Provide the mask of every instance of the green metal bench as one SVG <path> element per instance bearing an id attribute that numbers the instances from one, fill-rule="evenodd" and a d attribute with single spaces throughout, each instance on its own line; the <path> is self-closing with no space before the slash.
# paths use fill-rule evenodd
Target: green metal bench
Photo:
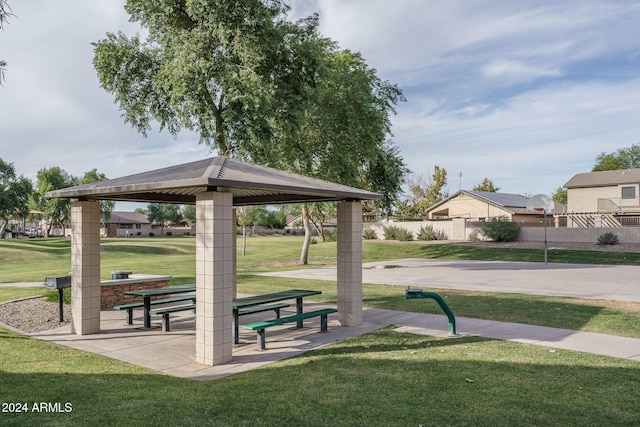
<path id="1" fill-rule="evenodd" d="M 326 308 L 322 309 L 274 319 L 252 323 L 243 326 L 244 329 L 257 331 L 257 349 L 261 351 L 266 350 L 266 338 L 265 329 L 274 326 L 301 321 L 313 317 L 320 317 L 321 332 L 328 332 L 328 314 L 336 313 L 338 309 Z"/>
<path id="2" fill-rule="evenodd" d="M 126 321 L 126 325 L 132 325 L 133 321 L 133 309 L 138 308 L 144 308 L 144 302 L 136 302 L 132 303 L 119 305 L 113 307 L 114 310 L 127 310 Z M 189 301 L 189 300 L 195 303 L 196 295 L 191 295 L 187 296 L 182 296 L 170 298 L 161 299 L 157 300 L 153 300 L 149 303 L 152 305 L 164 304 L 176 302 Z"/>
<path id="3" fill-rule="evenodd" d="M 195 303 L 187 306 L 178 306 L 163 308 L 156 309 L 149 312 L 152 315 L 163 315 L 162 325 L 163 331 L 168 332 L 170 331 L 169 314 L 184 311 L 188 311 L 193 310 L 195 314 L 196 307 Z"/>

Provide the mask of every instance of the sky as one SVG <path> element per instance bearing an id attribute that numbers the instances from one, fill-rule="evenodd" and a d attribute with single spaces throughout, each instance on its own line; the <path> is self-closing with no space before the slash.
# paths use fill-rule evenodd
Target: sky
<path id="1" fill-rule="evenodd" d="M 292 0 L 291 19 L 318 12 L 321 33 L 337 42 L 340 48 L 360 52 L 380 78 L 399 85 L 408 101 L 398 104 L 391 137 L 412 173 L 410 179 L 428 182 L 436 164 L 447 171 L 449 193 L 470 189 L 488 177 L 501 192 L 531 195 L 553 193 L 575 174 L 591 171 L 600 152 L 611 153 L 640 142 L 640 1 L 602 0 L 500 0 Z M 92 62 L 92 43 L 104 38 L 106 33 L 122 31 L 131 36 L 141 30 L 123 10 L 124 0 L 68 0 L 63 3 L 9 0 L 14 15 L 0 32 L 0 58 L 9 63 L 0 92 L 0 159 L 13 164 L 17 173 L 35 181 L 38 170 L 58 166 L 75 177 L 95 168 L 110 179 L 217 155 L 198 143 L 197 135 L 185 132 L 175 138 L 155 126 L 146 139 L 125 123 L 112 95 L 101 89 Z"/>

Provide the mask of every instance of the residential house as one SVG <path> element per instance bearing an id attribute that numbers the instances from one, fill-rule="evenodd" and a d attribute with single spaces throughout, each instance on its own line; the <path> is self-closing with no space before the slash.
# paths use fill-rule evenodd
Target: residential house
<path id="1" fill-rule="evenodd" d="M 640 169 L 628 169 L 624 170 L 617 170 L 582 173 L 577 174 L 568 181 L 564 186 L 567 190 L 567 209 L 569 216 L 569 226 L 573 218 L 580 226 L 582 222 L 588 221 L 594 222 L 596 226 L 640 225 Z"/>
<path id="2" fill-rule="evenodd" d="M 108 237 L 147 236 L 152 230 L 152 225 L 145 214 L 134 212 L 120 212 L 114 211 L 106 225 L 106 236 Z"/>
<path id="3" fill-rule="evenodd" d="M 540 224 L 545 214 L 526 209 L 528 198 L 522 195 L 505 193 L 461 190 L 444 200 L 430 207 L 428 211 L 428 219 L 463 218 L 472 221 L 486 221 L 494 218 L 505 217 L 515 222 L 524 223 Z M 553 210 L 547 213 L 552 215 L 564 213 L 566 206 L 554 202 L 555 206 Z"/>

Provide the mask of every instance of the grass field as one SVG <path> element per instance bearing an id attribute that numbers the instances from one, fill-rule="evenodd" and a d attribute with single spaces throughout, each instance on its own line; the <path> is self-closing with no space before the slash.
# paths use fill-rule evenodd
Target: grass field
<path id="1" fill-rule="evenodd" d="M 8 411 L 10 403 L 27 403 L 28 413 L 0 412 L 0 425 L 168 425 L 259 426 L 413 426 L 424 425 L 489 426 L 537 425 L 640 426 L 640 363 L 586 354 L 474 337 L 439 338 L 397 333 L 387 328 L 257 369 L 215 381 L 199 382 L 170 377 L 118 361 L 22 336 L 0 328 L 0 401 Z M 640 305 L 575 299 L 440 290 L 456 315 L 594 331 L 640 337 Z M 103 240 L 102 276 L 109 279 L 111 270 L 121 269 L 174 275 L 178 284 L 194 282 L 194 245 L 192 238 Z M 37 281 L 48 275 L 66 274 L 70 266 L 68 240 L 46 241 L 0 241 L 0 281 Z M 238 256 L 238 284 L 240 292 L 261 293 L 288 287 L 294 283 L 252 273 L 297 267 L 300 238 L 281 237 L 266 239 L 250 239 L 247 256 Z M 432 257 L 464 259 L 540 260 L 541 251 L 493 248 L 480 250 L 462 246 L 364 242 L 365 261 L 413 257 Z M 437 304 L 410 304 L 395 287 L 366 284 L 363 291 L 366 306 L 439 313 Z M 606 263 L 620 262 L 621 255 L 610 258 L 575 250 L 550 254 L 551 262 Z M 311 245 L 311 267 L 335 264 L 335 243 Z M 32 412 L 34 402 L 70 403 L 71 412 Z M 335 301 L 335 283 L 312 281 L 304 285 L 324 291 L 318 300 Z M 0 302 L 33 290 L 0 288 Z M 630 264 L 638 263 L 637 254 L 623 254 Z"/>

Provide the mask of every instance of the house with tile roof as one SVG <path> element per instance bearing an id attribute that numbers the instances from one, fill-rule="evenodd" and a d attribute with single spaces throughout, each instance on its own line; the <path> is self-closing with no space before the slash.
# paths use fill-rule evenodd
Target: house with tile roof
<path id="1" fill-rule="evenodd" d="M 428 211 L 428 219 L 459 218 L 463 218 L 473 221 L 485 221 L 493 218 L 506 217 L 515 222 L 524 223 L 539 223 L 543 216 L 543 213 L 527 210 L 527 204 L 528 198 L 522 195 L 505 193 L 461 190 L 444 200 L 430 207 Z M 555 208 L 547 214 L 561 214 L 565 212 L 566 206 L 555 202 Z"/>

